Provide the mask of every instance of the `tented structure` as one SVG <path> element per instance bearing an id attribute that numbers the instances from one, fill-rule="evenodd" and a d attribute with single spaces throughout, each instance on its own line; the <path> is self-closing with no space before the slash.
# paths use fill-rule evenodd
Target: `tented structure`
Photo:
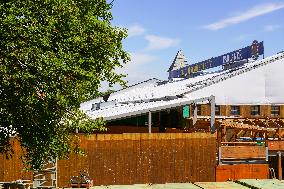
<path id="1" fill-rule="evenodd" d="M 146 82 L 142 85 L 135 85 L 126 89 L 110 94 L 106 102 L 101 98 L 95 99 L 81 104 L 81 109 L 93 118 L 103 117 L 107 119 L 112 117 L 117 118 L 123 115 L 122 117 L 135 115 L 137 114 L 132 112 L 144 113 L 153 109 L 159 109 L 159 107 L 167 107 L 181 105 L 199 99 L 210 97 L 211 95 L 215 96 L 216 104 L 227 105 L 255 104 L 259 105 L 266 104 L 284 104 L 284 95 L 282 95 L 284 88 L 284 74 L 282 73 L 284 69 L 284 53 L 280 53 L 251 63 L 248 63 L 240 67 L 228 70 L 205 74 L 194 78 L 184 79 L 176 81 L 161 82 L 157 80 L 152 81 L 149 83 Z"/>

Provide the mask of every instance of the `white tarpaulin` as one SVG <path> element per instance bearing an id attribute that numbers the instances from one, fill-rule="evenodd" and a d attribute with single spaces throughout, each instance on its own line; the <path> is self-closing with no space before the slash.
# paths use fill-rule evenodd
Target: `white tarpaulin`
<path id="1" fill-rule="evenodd" d="M 284 104 L 284 58 L 273 62 L 266 65 L 242 74 L 236 76 L 215 84 L 196 91 L 186 95 L 193 98 L 197 97 L 208 96 L 208 94 L 216 96 L 216 104 L 232 105 L 241 104 Z"/>

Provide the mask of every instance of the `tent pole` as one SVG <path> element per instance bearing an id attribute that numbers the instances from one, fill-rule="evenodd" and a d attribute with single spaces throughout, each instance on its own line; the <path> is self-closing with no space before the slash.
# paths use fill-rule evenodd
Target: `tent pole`
<path id="1" fill-rule="evenodd" d="M 148 129 L 149 133 L 151 133 L 152 119 L 151 113 L 149 110 L 148 117 Z"/>
<path id="2" fill-rule="evenodd" d="M 193 105 L 193 126 L 196 124 L 197 120 L 197 105 L 195 102 Z"/>
<path id="3" fill-rule="evenodd" d="M 215 97 L 213 96 L 211 96 L 210 99 L 211 114 L 210 124 L 211 132 L 214 133 L 215 131 L 215 125 L 214 127 L 215 121 Z"/>

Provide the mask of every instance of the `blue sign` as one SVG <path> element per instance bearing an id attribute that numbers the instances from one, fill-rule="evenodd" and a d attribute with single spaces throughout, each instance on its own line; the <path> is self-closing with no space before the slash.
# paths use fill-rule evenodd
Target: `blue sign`
<path id="1" fill-rule="evenodd" d="M 259 42 L 255 40 L 256 41 L 253 41 L 252 45 L 220 56 L 213 58 L 200 62 L 187 66 L 178 70 L 174 70 L 170 71 L 169 79 L 174 78 L 186 78 L 195 77 L 199 73 L 204 70 L 216 67 L 227 64 L 232 63 L 236 61 L 239 61 L 247 59 L 252 58 L 256 60 L 258 56 L 264 54 L 264 50 L 263 41 Z"/>

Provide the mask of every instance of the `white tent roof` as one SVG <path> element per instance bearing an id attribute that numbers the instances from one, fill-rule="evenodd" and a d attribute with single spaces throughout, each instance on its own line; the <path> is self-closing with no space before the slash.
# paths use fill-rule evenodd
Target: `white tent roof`
<path id="1" fill-rule="evenodd" d="M 284 97 L 283 93 L 284 89 L 284 54 L 280 54 L 275 56 L 264 59 L 264 60 L 249 64 L 243 69 L 252 68 L 252 69 L 246 72 L 236 75 L 221 82 L 216 83 L 210 86 L 205 87 L 188 94 L 187 96 L 192 98 L 197 97 L 207 96 L 208 94 L 216 96 L 216 104 L 230 105 L 253 104 L 259 105 L 270 104 L 284 104 Z M 260 66 L 260 62 L 264 63 L 264 65 Z M 259 66 L 258 67 L 254 68 L 254 66 Z"/>
<path id="2" fill-rule="evenodd" d="M 93 104 L 103 101 L 99 98 L 81 104 L 81 109 L 94 118 L 102 116 L 103 117 L 109 117 L 123 115 L 127 114 L 132 116 L 132 112 L 143 111 L 149 110 L 156 107 L 169 105 L 173 103 L 176 105 L 181 102 L 190 102 L 191 100 L 214 95 L 216 99 L 216 104 L 226 104 L 230 105 L 239 104 L 284 104 L 284 95 L 280 95 L 284 92 L 284 74 L 282 73 L 284 70 L 284 53 L 280 53 L 273 56 L 247 64 L 240 68 L 219 72 L 182 80 L 169 82 L 164 84 L 152 83 L 112 93 L 107 101 L 114 103 L 116 107 L 103 107 L 97 110 L 91 110 Z M 165 100 L 168 98 L 174 100 Z"/>
<path id="3" fill-rule="evenodd" d="M 144 114 L 150 112 L 154 112 L 182 106 L 191 104 L 193 103 L 202 102 L 210 99 L 210 97 L 206 97 L 198 99 L 194 98 L 190 98 L 184 97 L 186 98 L 179 98 L 171 100 L 164 100 L 152 102 L 129 103 L 127 104 L 117 104 L 114 106 L 106 107 L 102 109 L 96 110 L 87 110 L 86 113 L 89 116 L 94 119 L 101 117 L 103 117 L 105 121 L 106 120 L 112 120 L 130 117 L 132 116 Z"/>
<path id="4" fill-rule="evenodd" d="M 163 81 L 156 78 L 152 78 L 142 82 L 132 85 L 127 88 L 116 91 L 110 94 L 108 101 L 113 101 L 113 100 L 117 101 L 116 98 L 121 96 L 125 96 L 125 94 L 128 94 L 133 92 L 134 91 L 144 90 L 149 88 L 153 88 L 157 86 L 159 83 L 163 82 Z M 99 102 L 104 102 L 103 97 L 100 97 L 83 103 L 81 103 L 80 108 L 84 110 L 88 110 L 92 108 L 92 104 L 101 103 Z"/>

